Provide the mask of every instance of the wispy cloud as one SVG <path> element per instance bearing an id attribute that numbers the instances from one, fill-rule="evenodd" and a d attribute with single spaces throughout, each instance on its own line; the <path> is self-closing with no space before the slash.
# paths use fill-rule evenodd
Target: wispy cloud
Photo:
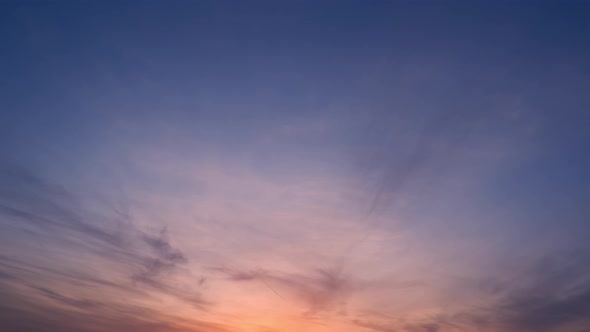
<path id="1" fill-rule="evenodd" d="M 323 312 L 330 312 L 336 309 L 340 314 L 344 314 L 346 309 L 346 299 L 353 289 L 353 284 L 349 278 L 341 271 L 336 269 L 318 269 L 307 274 L 295 274 L 265 271 L 260 269 L 252 271 L 242 271 L 225 268 L 215 268 L 214 271 L 220 272 L 227 276 L 231 281 L 238 282 L 262 282 L 280 297 L 284 300 L 294 301 L 302 304 L 304 309 L 303 315 L 310 318 Z"/>
<path id="2" fill-rule="evenodd" d="M 15 234 L 30 242 L 39 234 L 48 239 L 57 238 L 65 249 L 53 246 L 52 250 L 60 249 L 58 261 L 29 261 L 14 254 L 0 257 L 0 270 L 4 287 L 15 287 L 26 286 L 40 295 L 60 303 L 83 309 L 95 309 L 100 306 L 108 306 L 113 304 L 66 296 L 43 285 L 49 282 L 68 283 L 82 291 L 86 287 L 105 289 L 107 294 L 113 291 L 120 292 L 121 299 L 129 295 L 133 299 L 148 298 L 153 292 L 173 297 L 202 309 L 208 305 L 197 289 L 198 283 L 187 289 L 172 281 L 180 266 L 186 264 L 189 259 L 169 242 L 166 226 L 157 235 L 138 229 L 131 218 L 105 208 L 98 215 L 94 210 L 86 208 L 87 203 L 64 188 L 44 180 L 23 169 L 12 169 L 1 174 L 4 185 L 0 194 L 1 217 L 6 221 L 14 219 L 14 227 L 20 230 Z M 87 268 L 97 269 L 91 263 L 101 262 L 105 270 L 96 275 L 83 271 Z M 83 256 L 91 257 L 90 261 L 73 264 Z"/>
<path id="3" fill-rule="evenodd" d="M 519 278 L 503 286 L 492 300 L 478 306 L 471 306 L 456 311 L 441 311 L 412 318 L 401 316 L 378 317 L 378 315 L 362 315 L 352 321 L 356 325 L 373 331 L 386 332 L 447 332 L 459 330 L 464 331 L 520 331 L 527 332 L 540 331 L 547 332 L 570 331 L 582 331 L 590 327 L 590 282 L 587 255 L 577 255 L 559 254 L 541 259 L 530 268 L 523 270 Z"/>

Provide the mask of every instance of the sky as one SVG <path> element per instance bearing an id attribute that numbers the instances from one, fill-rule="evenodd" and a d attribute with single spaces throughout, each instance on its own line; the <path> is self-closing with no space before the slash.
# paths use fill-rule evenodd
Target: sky
<path id="1" fill-rule="evenodd" d="M 330 332 L 590 332 L 590 93 L 590 1 L 36 1 L 0 1 L 0 326 L 6 332 Z"/>

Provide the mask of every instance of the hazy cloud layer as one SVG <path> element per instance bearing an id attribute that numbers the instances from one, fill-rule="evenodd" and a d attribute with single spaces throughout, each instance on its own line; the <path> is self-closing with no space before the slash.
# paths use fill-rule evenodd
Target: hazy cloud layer
<path id="1" fill-rule="evenodd" d="M 170 3 L 41 2 L 0 2 L 0 186 L 0 330 L 42 332 L 197 331 L 242 332 L 363 332 L 581 332 L 590 330 L 590 234 L 589 129 L 590 45 L 590 6 L 582 2 L 369 2 L 364 1 L 267 3 L 179 2 Z"/>

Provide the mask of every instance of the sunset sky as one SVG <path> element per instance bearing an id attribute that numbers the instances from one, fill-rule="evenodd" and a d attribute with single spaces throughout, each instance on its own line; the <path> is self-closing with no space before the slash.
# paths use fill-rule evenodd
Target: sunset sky
<path id="1" fill-rule="evenodd" d="M 0 331 L 14 332 L 589 332 L 590 325 L 590 2 L 586 1 L 147 1 L 28 1 L 0 1 Z"/>

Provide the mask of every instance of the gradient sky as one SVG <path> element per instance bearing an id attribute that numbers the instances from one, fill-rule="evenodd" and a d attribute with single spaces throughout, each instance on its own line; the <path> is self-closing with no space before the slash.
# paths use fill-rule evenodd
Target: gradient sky
<path id="1" fill-rule="evenodd" d="M 590 332 L 590 1 L 175 1 L 0 1 L 0 330 L 10 332 L 329 332 Z"/>

